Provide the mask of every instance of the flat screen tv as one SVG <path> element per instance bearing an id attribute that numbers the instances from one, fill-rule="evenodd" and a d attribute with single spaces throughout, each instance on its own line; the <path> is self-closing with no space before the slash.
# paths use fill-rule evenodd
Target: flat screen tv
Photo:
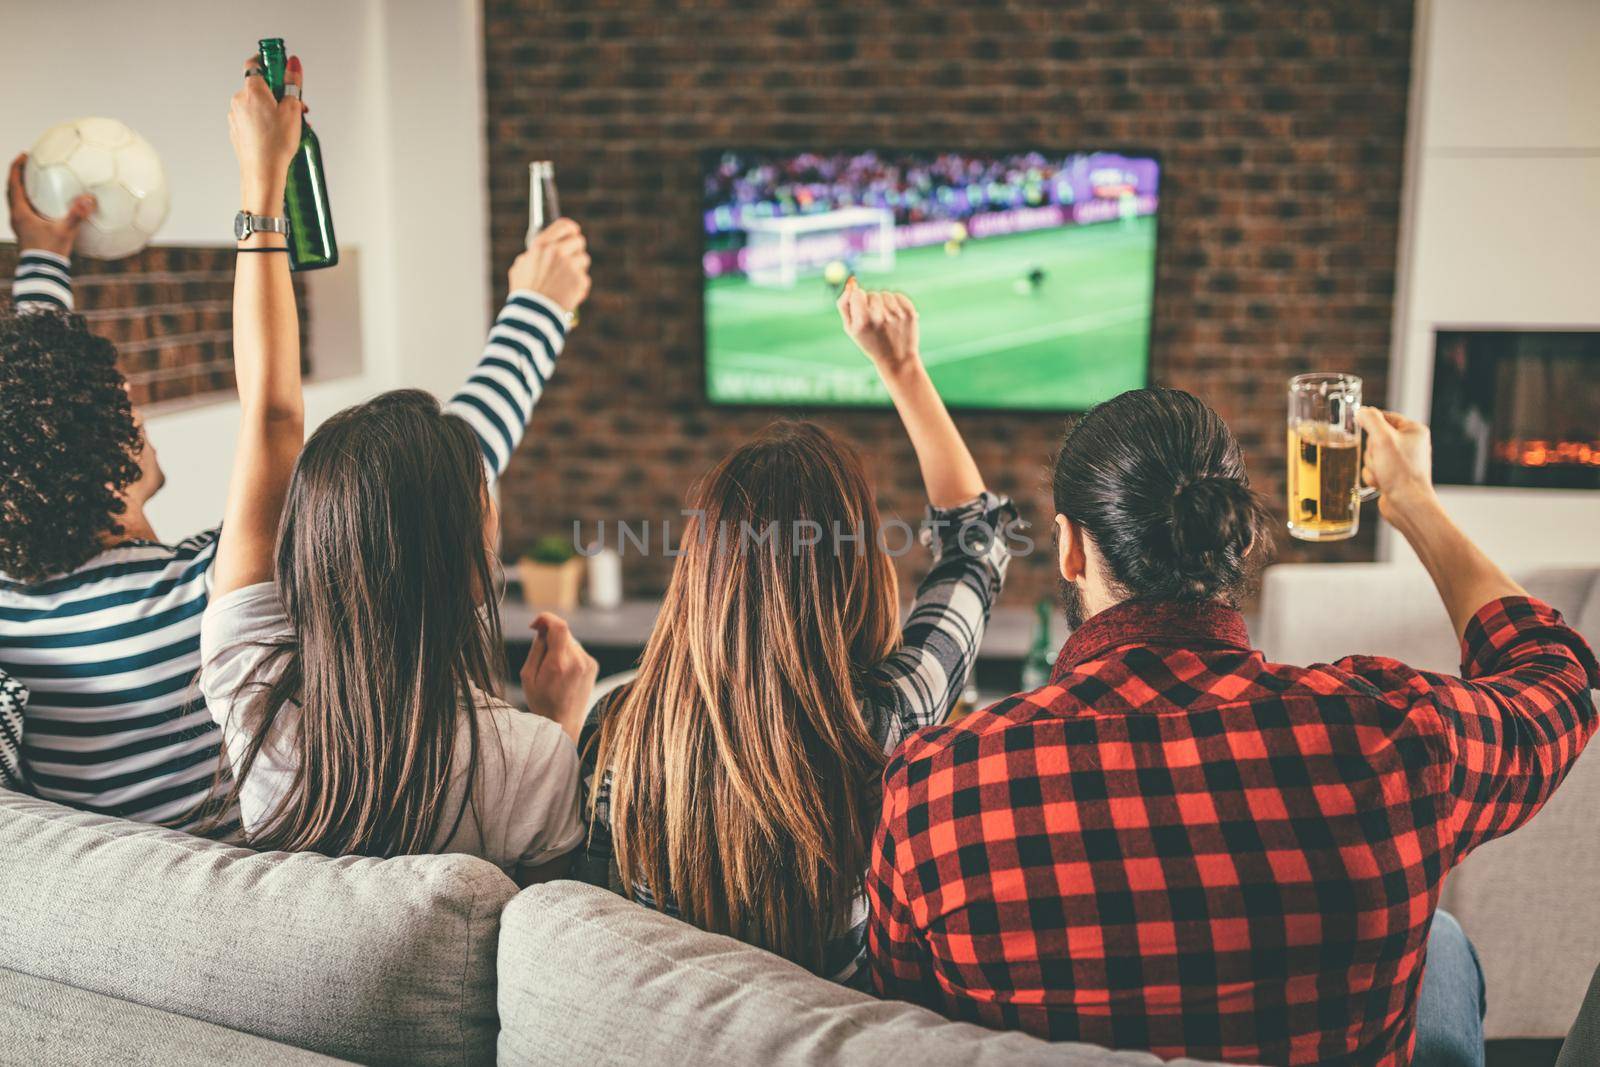
<path id="1" fill-rule="evenodd" d="M 857 150 L 805 152 L 731 149 L 708 152 L 704 158 L 703 256 L 706 390 L 720 404 L 875 406 L 889 401 L 871 366 L 842 333 L 833 301 L 851 274 L 864 286 L 905 291 L 920 310 L 922 355 L 940 392 L 952 408 L 1078 411 L 1148 381 L 1160 169 L 1153 156 L 1110 152 Z"/>

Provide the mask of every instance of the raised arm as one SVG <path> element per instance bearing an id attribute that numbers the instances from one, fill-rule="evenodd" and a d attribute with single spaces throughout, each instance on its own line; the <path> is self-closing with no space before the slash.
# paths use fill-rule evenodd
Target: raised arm
<path id="1" fill-rule="evenodd" d="M 1469 621 L 1486 604 L 1500 598 L 1526 595 L 1524 590 L 1467 537 L 1443 509 L 1431 481 L 1431 445 L 1428 427 L 1400 415 L 1364 407 L 1357 416 L 1367 433 L 1364 476 L 1367 483 L 1379 489 L 1380 512 L 1410 543 L 1436 586 L 1459 639 L 1465 636 Z"/>
<path id="2" fill-rule="evenodd" d="M 212 597 L 272 578 L 274 545 L 289 480 L 305 436 L 298 323 L 284 236 L 257 232 L 242 242 L 237 256 L 233 316 L 234 363 L 241 408 L 237 448 L 212 581 Z M 287 171 L 301 133 L 302 103 L 292 94 L 277 102 L 262 76 L 247 74 L 243 88 L 234 95 L 229 114 L 230 131 L 240 166 L 242 208 L 252 214 L 281 216 Z M 300 85 L 302 74 L 298 58 L 291 58 L 285 82 Z M 246 71 L 256 68 L 253 56 Z"/>
<path id="3" fill-rule="evenodd" d="M 1393 413 L 1364 408 L 1358 415 L 1367 435 L 1365 480 L 1379 488 L 1382 513 L 1407 539 L 1432 577 L 1463 647 L 1463 677 L 1421 676 L 1453 749 L 1449 788 L 1457 800 L 1458 853 L 1519 827 L 1549 798 L 1597 728 L 1597 718 L 1590 690 L 1600 686 L 1600 667 L 1586 641 L 1549 606 L 1530 597 L 1468 538 L 1445 512 L 1431 484 L 1431 449 L 1427 427 Z M 1414 688 L 1418 681 L 1406 677 L 1393 685 Z"/>
<path id="4" fill-rule="evenodd" d="M 75 198 L 66 217 L 58 220 L 46 218 L 35 210 L 25 191 L 23 177 L 27 156 L 23 152 L 12 161 L 8 178 L 7 200 L 12 226 L 17 238 L 19 255 L 12 288 L 13 302 L 18 311 L 27 311 L 50 308 L 71 311 L 74 305 L 70 268 L 70 258 L 78 231 L 97 206 L 94 197 L 86 194 Z"/>
<path id="5" fill-rule="evenodd" d="M 917 312 L 904 294 L 866 292 L 851 278 L 837 304 L 847 332 L 874 363 L 904 424 L 915 450 L 931 506 L 938 508 L 954 507 L 983 493 L 984 481 L 969 451 L 929 377 L 920 357 Z"/>
<path id="6" fill-rule="evenodd" d="M 1010 500 L 987 492 L 977 466 L 925 370 L 918 349 L 917 311 L 901 294 L 863 292 L 852 278 L 838 304 L 846 331 L 873 362 L 891 394 L 917 455 L 931 506 L 922 539 L 933 551 L 933 565 L 921 583 L 902 633 L 901 647 L 874 669 L 874 677 L 891 687 L 894 697 L 894 719 L 871 724 L 887 752 L 907 733 L 945 718 L 958 699 L 973 666 L 993 604 L 1003 584 L 1010 553 L 1002 531 L 1018 517 Z"/>
<path id="7" fill-rule="evenodd" d="M 505 471 L 562 350 L 571 314 L 588 294 L 590 259 L 583 234 L 575 222 L 561 218 L 541 232 L 512 265 L 508 273 L 508 298 L 490 330 L 484 352 L 465 384 L 451 399 L 446 409 L 466 421 L 477 436 L 491 482 Z"/>

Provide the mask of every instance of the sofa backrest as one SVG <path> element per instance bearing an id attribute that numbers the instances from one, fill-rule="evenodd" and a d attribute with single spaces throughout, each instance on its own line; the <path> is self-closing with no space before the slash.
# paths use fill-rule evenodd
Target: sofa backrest
<path id="1" fill-rule="evenodd" d="M 1302 665 L 1332 661 L 1351 654 L 1376 654 L 1394 658 L 1417 668 L 1453 674 L 1460 671 L 1460 648 L 1441 602 L 1427 573 L 1415 564 L 1353 563 L 1345 564 L 1282 564 L 1269 567 L 1263 575 L 1259 621 L 1251 638 L 1272 661 Z M 1600 648 L 1600 566 L 1527 569 L 1512 575 L 1530 594 L 1552 604 L 1593 645 Z"/>
<path id="2" fill-rule="evenodd" d="M 816 977 L 791 963 L 727 937 L 712 935 L 587 884 L 557 882 L 531 887 L 513 899 L 502 918 L 499 958 L 500 1062 L 502 1067 L 537 1064 L 680 1064 L 707 1067 L 894 1064 L 934 1067 L 1048 1064 L 1057 1067 L 1157 1067 L 1162 1061 L 1146 1053 L 1114 1052 L 1083 1044 L 1047 1043 L 1019 1033 L 1000 1033 L 949 1020 L 920 1007 L 876 999 Z"/>
<path id="3" fill-rule="evenodd" d="M 159 828 L 79 812 L 18 794 L 0 793 L 0 967 L 345 1059 L 370 1063 L 465 1064 L 492 1063 L 497 1029 L 494 986 L 499 914 L 517 889 L 495 866 L 467 856 L 408 857 L 386 860 L 251 852 Z"/>

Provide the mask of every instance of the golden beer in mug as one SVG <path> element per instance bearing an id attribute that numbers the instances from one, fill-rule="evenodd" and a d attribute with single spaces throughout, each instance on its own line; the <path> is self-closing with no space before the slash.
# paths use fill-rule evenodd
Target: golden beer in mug
<path id="1" fill-rule="evenodd" d="M 1360 502 L 1377 494 L 1361 484 L 1362 453 L 1361 434 L 1355 416 L 1361 405 L 1361 379 L 1351 374 L 1317 373 L 1292 377 L 1288 387 L 1287 462 L 1288 529 L 1295 538 L 1312 541 L 1328 541 L 1352 538 L 1359 530 Z"/>

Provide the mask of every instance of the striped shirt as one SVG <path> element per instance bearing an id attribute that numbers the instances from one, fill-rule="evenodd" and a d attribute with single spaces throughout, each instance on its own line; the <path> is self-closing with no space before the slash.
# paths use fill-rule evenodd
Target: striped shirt
<path id="1" fill-rule="evenodd" d="M 201 618 L 206 605 L 218 531 L 214 528 L 173 544 L 131 540 L 102 552 L 73 571 L 29 586 L 0 575 L 0 668 L 29 690 L 22 743 L 23 765 L 37 794 L 50 800 L 142 821 L 181 822 L 208 796 L 221 752 L 220 737 L 196 686 Z M 565 341 L 566 314 L 538 294 L 516 290 L 497 317 L 481 359 L 446 409 L 469 423 L 478 438 L 492 480 L 506 468 Z M 30 249 L 20 255 L 12 292 L 18 310 L 73 307 L 69 260 Z"/>
<path id="2" fill-rule="evenodd" d="M 876 684 L 860 706 L 869 730 L 888 756 L 906 736 L 948 718 L 971 675 L 994 602 L 1002 588 L 1011 553 L 1006 537 L 1019 516 L 1010 498 L 987 492 L 953 508 L 930 508 L 920 539 L 933 551 L 933 564 L 918 589 L 897 650 L 870 672 Z M 617 867 L 611 824 L 611 771 L 598 768 L 598 739 L 605 717 L 621 705 L 631 684 L 611 692 L 591 709 L 580 735 L 583 793 L 590 826 L 572 877 L 624 894 L 639 903 L 681 917 L 671 899 L 657 900 L 650 887 L 640 884 L 625 889 Z M 868 915 L 865 894 L 857 894 L 849 918 L 824 946 L 821 974 L 836 982 L 864 987 L 869 973 L 864 965 Z"/>

